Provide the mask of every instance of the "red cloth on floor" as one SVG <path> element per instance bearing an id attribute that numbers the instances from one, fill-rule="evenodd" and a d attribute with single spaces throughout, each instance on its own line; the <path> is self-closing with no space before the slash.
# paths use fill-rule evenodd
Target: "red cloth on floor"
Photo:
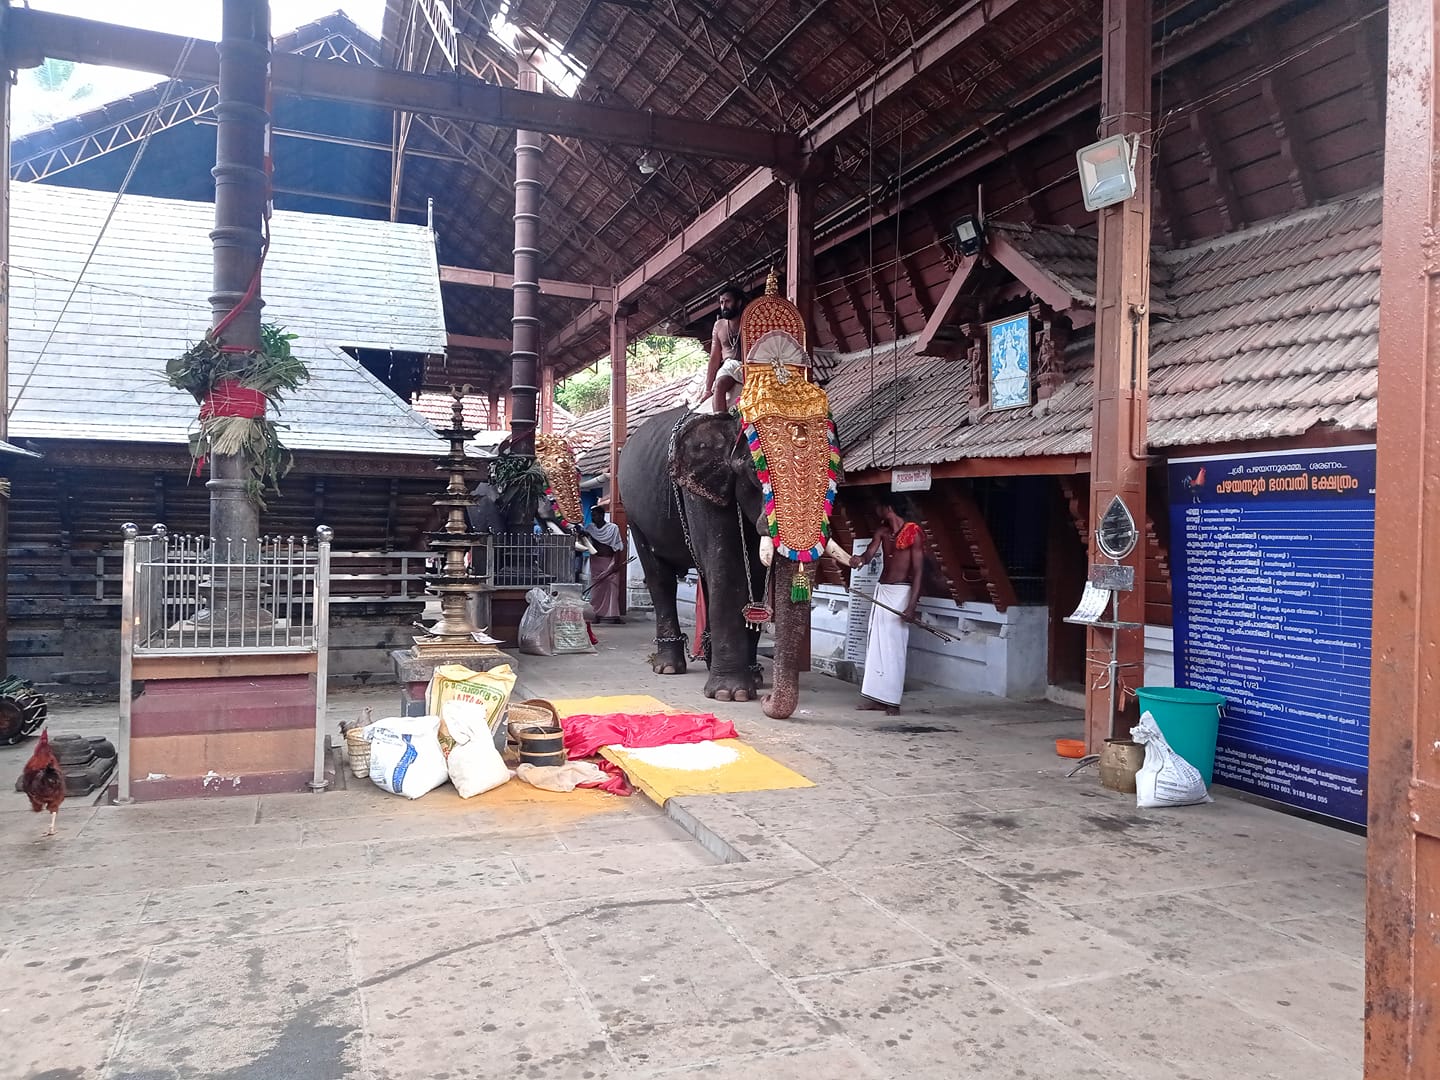
<path id="1" fill-rule="evenodd" d="M 633 790 L 623 770 L 612 762 L 600 757 L 595 763 L 608 775 L 608 780 L 580 784 L 579 787 L 583 787 L 603 790 L 619 796 L 629 796 L 633 794 Z"/>
<path id="2" fill-rule="evenodd" d="M 694 743 L 708 740 L 736 738 L 734 725 L 711 714 L 635 714 L 613 713 L 604 715 L 583 714 L 562 718 L 561 723 L 567 756 L 572 759 L 588 758 L 604 746 L 653 747 L 676 743 Z"/>

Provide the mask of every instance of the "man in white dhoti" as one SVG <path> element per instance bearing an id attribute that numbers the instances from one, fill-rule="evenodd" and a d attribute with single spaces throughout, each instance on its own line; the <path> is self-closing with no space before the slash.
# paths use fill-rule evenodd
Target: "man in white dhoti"
<path id="1" fill-rule="evenodd" d="M 864 556 L 853 556 L 850 561 L 852 568 L 868 564 L 883 552 L 884 562 L 869 620 L 867 649 L 860 710 L 882 710 L 896 716 L 903 693 L 910 621 L 914 620 L 920 593 L 923 568 L 923 549 L 919 542 L 919 525 L 903 521 L 900 503 L 891 496 L 882 507 L 882 523 Z"/>

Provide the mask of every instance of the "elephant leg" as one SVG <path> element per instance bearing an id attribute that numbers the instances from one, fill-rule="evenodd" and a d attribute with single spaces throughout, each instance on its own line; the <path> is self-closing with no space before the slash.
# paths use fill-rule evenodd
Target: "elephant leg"
<path id="1" fill-rule="evenodd" d="M 656 623 L 656 649 L 651 668 L 656 674 L 677 675 L 686 673 L 684 639 L 680 626 L 676 602 L 677 574 L 673 568 L 659 559 L 644 536 L 632 526 L 636 549 L 655 611 Z"/>
<path id="2" fill-rule="evenodd" d="M 742 615 L 746 602 L 745 555 L 733 511 L 687 500 L 691 533 L 698 550 L 707 589 L 707 618 L 710 634 L 711 656 L 710 670 L 705 689 L 706 696 L 725 701 L 749 701 L 757 696 L 757 683 L 750 666 L 753 654 Z"/>

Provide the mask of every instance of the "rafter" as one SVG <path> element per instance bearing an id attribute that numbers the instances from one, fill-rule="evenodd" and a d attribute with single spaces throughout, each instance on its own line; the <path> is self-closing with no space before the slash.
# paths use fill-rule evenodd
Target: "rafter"
<path id="1" fill-rule="evenodd" d="M 825 294 L 817 294 L 816 300 L 834 342 L 834 346 L 837 351 L 843 352 L 847 351 L 848 341 L 843 333 L 833 306 Z"/>
<path id="2" fill-rule="evenodd" d="M 1304 154 L 1304 144 L 1297 127 L 1294 104 L 1290 89 L 1281 79 L 1281 69 L 1264 67 L 1281 53 L 1268 24 L 1258 23 L 1252 30 L 1251 46 L 1256 65 L 1266 72 L 1260 80 L 1261 91 L 1271 118 L 1272 128 L 1277 140 L 1281 158 L 1286 167 L 1291 190 L 1296 200 L 1296 209 L 1304 209 L 1319 201 L 1313 171 Z"/>
<path id="3" fill-rule="evenodd" d="M 870 311 L 866 306 L 853 276 L 846 274 L 843 283 L 843 288 L 847 299 L 861 327 L 866 345 L 873 346 L 878 343 L 874 329 Z"/>
<path id="4" fill-rule="evenodd" d="M 1223 228 L 1228 231 L 1244 225 L 1244 212 L 1228 166 L 1219 156 L 1223 142 L 1207 109 L 1202 105 L 1189 109 L 1189 124 L 1198 142 L 1200 154 L 1216 196 L 1215 205 L 1221 216 Z M 1201 97 L 1188 73 L 1178 72 L 1174 80 L 1184 100 L 1195 103 Z"/>
<path id="5" fill-rule="evenodd" d="M 360 71 L 356 67 L 292 54 L 275 54 L 271 63 L 272 84 L 276 93 L 291 93 L 308 98 L 361 104 L 510 128 L 610 141 L 765 166 L 792 164 L 799 156 L 798 140 L 792 133 L 659 114 L 506 88 L 468 77 L 432 75 L 385 69 Z M 218 54 L 214 43 L 22 8 L 8 11 L 6 59 L 11 66 L 35 66 L 45 57 L 121 67 L 210 82 L 218 79 Z"/>

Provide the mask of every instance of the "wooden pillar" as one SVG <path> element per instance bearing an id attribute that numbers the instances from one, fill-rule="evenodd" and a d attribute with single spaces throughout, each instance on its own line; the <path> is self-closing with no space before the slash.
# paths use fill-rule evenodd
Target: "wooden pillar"
<path id="1" fill-rule="evenodd" d="M 814 294 L 815 181 L 807 176 L 789 183 L 787 201 L 786 282 L 787 296 L 797 307 L 805 323 L 808 347 L 813 347 L 815 342 L 813 322 Z"/>
<path id="2" fill-rule="evenodd" d="M 511 410 L 508 414 L 513 454 L 533 456 L 536 419 L 538 344 L 538 276 L 541 182 L 539 171 L 541 134 L 517 128 L 515 147 L 512 347 L 511 352 Z M 544 88 L 538 69 L 539 46 L 528 33 L 518 38 L 518 89 L 538 93 Z"/>
<path id="3" fill-rule="evenodd" d="M 1099 250 L 1091 464 L 1090 563 L 1106 561 L 1095 545 L 1096 525 L 1115 496 L 1122 498 L 1140 530 L 1146 521 L 1147 395 L 1149 278 L 1152 0 L 1105 0 L 1103 19 L 1102 114 L 1101 137 L 1134 132 L 1140 143 L 1135 165 L 1137 189 L 1133 198 L 1099 211 Z M 1105 740 L 1128 726 L 1124 695 L 1116 693 L 1116 715 L 1111 714 L 1108 691 L 1096 688 L 1098 671 L 1092 666 L 1086 676 L 1086 735 L 1089 752 L 1099 753 Z M 1144 627 L 1129 631 L 1089 630 L 1086 643 L 1092 657 L 1109 654 L 1111 633 L 1119 634 L 1120 678 L 1130 688 L 1143 684 Z M 1134 591 L 1121 594 L 1120 621 L 1144 624 L 1145 546 L 1141 541 L 1125 562 L 1134 568 Z"/>
<path id="4" fill-rule="evenodd" d="M 487 418 L 489 430 L 498 430 L 500 426 L 499 396 L 497 392 L 492 391 L 488 394 L 487 409 Z"/>
<path id="5" fill-rule="evenodd" d="M 1440 17 L 1434 0 L 1393 0 L 1389 7 L 1389 74 L 1387 102 L 1382 256 L 1371 717 L 1368 798 L 1368 861 L 1365 1080 L 1435 1080 L 1440 1074 L 1440 801 L 1440 580 L 1440 376 L 1440 284 L 1433 238 L 1440 226 L 1440 100 L 1434 83 L 1440 72 Z"/>
<path id="6" fill-rule="evenodd" d="M 554 411 L 555 371 L 553 365 L 548 363 L 543 363 L 541 369 L 540 408 L 539 424 L 541 432 L 547 434 L 554 432 Z"/>
<path id="7" fill-rule="evenodd" d="M 9 348 L 9 253 L 11 180 L 10 176 L 11 102 L 10 72 L 0 64 L 0 440 L 9 441 L 8 423 L 10 407 L 8 372 Z M 0 496 L 0 642 L 8 642 L 8 499 Z M 0 656 L 0 674 L 8 673 L 8 648 L 7 653 Z M 7 461 L 4 473 L 8 476 L 11 472 Z"/>
<path id="8" fill-rule="evenodd" d="M 628 524 L 619 488 L 618 475 L 620 453 L 628 433 L 628 395 L 627 391 L 628 317 L 634 306 L 620 303 L 617 299 L 612 306 L 610 337 L 611 383 L 611 435 L 608 468 L 609 473 L 610 519 L 621 531 L 623 557 L 618 572 L 622 612 L 628 609 L 627 563 L 628 559 Z"/>

